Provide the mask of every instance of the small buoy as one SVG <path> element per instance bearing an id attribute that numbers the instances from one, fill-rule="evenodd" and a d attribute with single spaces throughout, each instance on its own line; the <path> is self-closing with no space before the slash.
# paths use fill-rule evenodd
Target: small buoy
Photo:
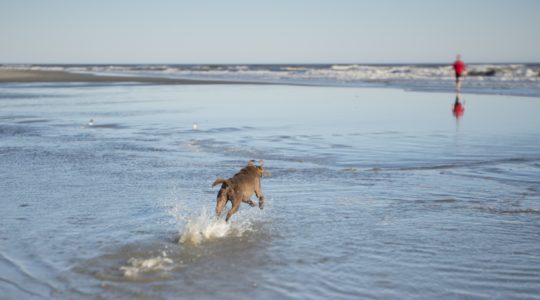
<path id="1" fill-rule="evenodd" d="M 89 123 L 88 121 L 88 126 L 93 126 L 94 124 L 94 120 L 92 119 L 90 119 Z"/>
<path id="2" fill-rule="evenodd" d="M 198 128 L 198 126 L 197 122 L 194 122 L 192 125 L 192 129 L 195 130 L 199 129 Z"/>

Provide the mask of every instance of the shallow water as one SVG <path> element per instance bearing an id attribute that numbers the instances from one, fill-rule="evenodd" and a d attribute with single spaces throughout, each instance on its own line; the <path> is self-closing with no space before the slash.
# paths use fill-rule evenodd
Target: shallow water
<path id="1" fill-rule="evenodd" d="M 52 84 L 0 84 L 0 203 L 0 299 L 76 298 L 209 299 L 453 298 L 539 299 L 540 288 L 540 98 L 464 94 L 466 111 L 458 122 L 450 112 L 455 95 L 447 93 L 420 93 L 386 89 L 276 86 L 179 86 Z M 264 211 L 243 204 L 229 225 L 212 217 L 217 189 L 210 186 L 217 177 L 230 177 L 251 159 L 263 159 L 272 176 L 262 178 L 267 202 Z"/>

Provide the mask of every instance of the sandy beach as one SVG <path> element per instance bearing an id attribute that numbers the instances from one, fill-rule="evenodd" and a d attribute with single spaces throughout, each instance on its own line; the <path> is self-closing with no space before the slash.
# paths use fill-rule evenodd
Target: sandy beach
<path id="1" fill-rule="evenodd" d="M 133 76 L 100 76 L 89 74 L 79 74 L 60 71 L 25 70 L 0 70 L 0 83 L 21 83 L 44 82 L 133 82 L 153 84 L 246 84 L 247 82 L 213 80 L 193 80 L 166 78 Z"/>

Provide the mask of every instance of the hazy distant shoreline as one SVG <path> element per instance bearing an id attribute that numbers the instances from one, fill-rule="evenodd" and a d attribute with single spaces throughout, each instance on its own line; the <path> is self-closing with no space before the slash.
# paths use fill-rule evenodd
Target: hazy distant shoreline
<path id="1" fill-rule="evenodd" d="M 253 84 L 250 82 L 229 81 L 221 80 L 201 80 L 181 79 L 137 76 L 113 76 L 109 75 L 105 76 L 101 76 L 90 74 L 84 74 L 72 73 L 64 71 L 27 70 L 0 70 L 0 83 L 37 83 L 41 82 L 45 83 L 50 82 L 99 82 L 104 83 L 109 82 L 113 83 L 132 82 L 154 84 L 184 84 L 188 85 L 211 84 Z"/>

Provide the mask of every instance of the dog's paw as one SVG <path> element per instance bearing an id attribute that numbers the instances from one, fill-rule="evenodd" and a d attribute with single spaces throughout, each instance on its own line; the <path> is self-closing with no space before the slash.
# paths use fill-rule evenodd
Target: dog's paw
<path id="1" fill-rule="evenodd" d="M 259 208 L 262 210 L 264 207 L 264 202 L 259 202 Z"/>

